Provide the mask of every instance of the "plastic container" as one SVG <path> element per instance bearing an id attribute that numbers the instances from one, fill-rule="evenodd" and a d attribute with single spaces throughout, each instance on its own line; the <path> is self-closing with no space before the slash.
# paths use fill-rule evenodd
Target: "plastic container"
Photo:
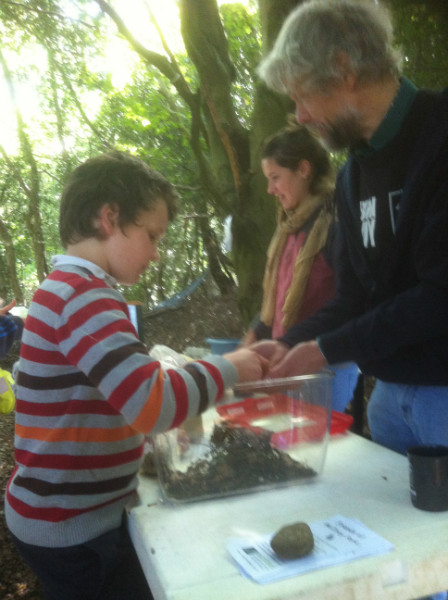
<path id="1" fill-rule="evenodd" d="M 206 341 L 210 347 L 212 354 L 221 355 L 232 351 L 236 349 L 241 340 L 240 338 L 207 338 Z"/>
<path id="2" fill-rule="evenodd" d="M 323 373 L 315 375 L 255 382 L 249 385 L 235 387 L 234 394 L 228 393 L 225 401 L 202 414 L 203 431 L 200 436 L 194 435 L 185 448 L 185 431 L 178 429 L 154 437 L 154 453 L 159 481 L 164 499 L 174 503 L 183 503 L 269 489 L 311 481 L 321 474 L 324 465 L 330 431 L 331 415 L 331 373 Z M 342 429 L 338 422 L 338 433 Z"/>

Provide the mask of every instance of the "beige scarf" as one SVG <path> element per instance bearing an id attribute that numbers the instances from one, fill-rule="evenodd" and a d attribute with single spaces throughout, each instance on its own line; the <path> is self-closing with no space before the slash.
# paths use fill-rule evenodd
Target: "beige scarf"
<path id="1" fill-rule="evenodd" d="M 289 288 L 287 292 L 283 309 L 284 316 L 282 322 L 283 326 L 287 329 L 296 322 L 297 316 L 301 308 L 314 258 L 326 243 L 329 227 L 333 219 L 331 212 L 324 207 L 325 200 L 320 196 L 307 196 L 295 210 L 287 213 L 280 205 L 278 224 L 268 249 L 263 284 L 264 293 L 261 311 L 261 319 L 266 325 L 271 326 L 274 319 L 278 271 L 281 257 L 288 236 L 299 231 L 320 207 L 321 209 L 305 241 L 298 254 L 294 267 L 293 277 Z"/>

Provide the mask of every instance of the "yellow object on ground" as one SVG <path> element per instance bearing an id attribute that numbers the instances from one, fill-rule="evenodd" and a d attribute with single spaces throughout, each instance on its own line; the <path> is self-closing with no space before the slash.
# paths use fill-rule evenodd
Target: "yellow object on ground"
<path id="1" fill-rule="evenodd" d="M 11 374 L 7 370 L 0 369 L 0 414 L 7 414 L 11 413 L 15 406 L 15 396 L 12 387 L 14 384 L 14 380 Z"/>

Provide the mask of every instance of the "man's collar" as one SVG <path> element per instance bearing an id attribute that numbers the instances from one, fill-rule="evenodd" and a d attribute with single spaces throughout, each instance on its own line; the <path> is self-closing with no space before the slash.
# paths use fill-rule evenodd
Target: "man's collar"
<path id="1" fill-rule="evenodd" d="M 368 143 L 364 144 L 353 151 L 356 156 L 365 157 L 369 156 L 382 149 L 397 135 L 401 128 L 404 120 L 409 112 L 417 94 L 417 88 L 407 77 L 402 77 L 401 82 L 396 95 L 388 111 L 377 129 L 371 138 Z"/>

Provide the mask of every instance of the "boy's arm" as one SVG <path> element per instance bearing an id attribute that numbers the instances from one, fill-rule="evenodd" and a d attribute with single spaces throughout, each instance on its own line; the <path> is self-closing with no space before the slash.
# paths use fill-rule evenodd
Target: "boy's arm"
<path id="1" fill-rule="evenodd" d="M 231 353 L 227 357 L 211 355 L 201 360 L 188 363 L 188 368 L 164 368 L 162 364 L 148 354 L 129 318 L 128 309 L 120 294 L 112 289 L 103 287 L 90 289 L 96 282 L 83 283 L 87 293 L 75 294 L 64 306 L 55 330 L 59 348 L 70 364 L 81 370 L 90 382 L 116 411 L 120 412 L 132 428 L 147 435 L 162 432 L 179 426 L 185 419 L 197 415 L 221 399 L 226 389 L 233 386 L 238 380 L 259 379 L 263 374 L 262 360 L 252 351 L 242 350 Z M 28 317 L 28 326 L 34 330 L 34 334 L 47 335 L 44 310 L 40 320 Z M 35 303 L 46 303 L 49 295 L 36 292 Z"/>

